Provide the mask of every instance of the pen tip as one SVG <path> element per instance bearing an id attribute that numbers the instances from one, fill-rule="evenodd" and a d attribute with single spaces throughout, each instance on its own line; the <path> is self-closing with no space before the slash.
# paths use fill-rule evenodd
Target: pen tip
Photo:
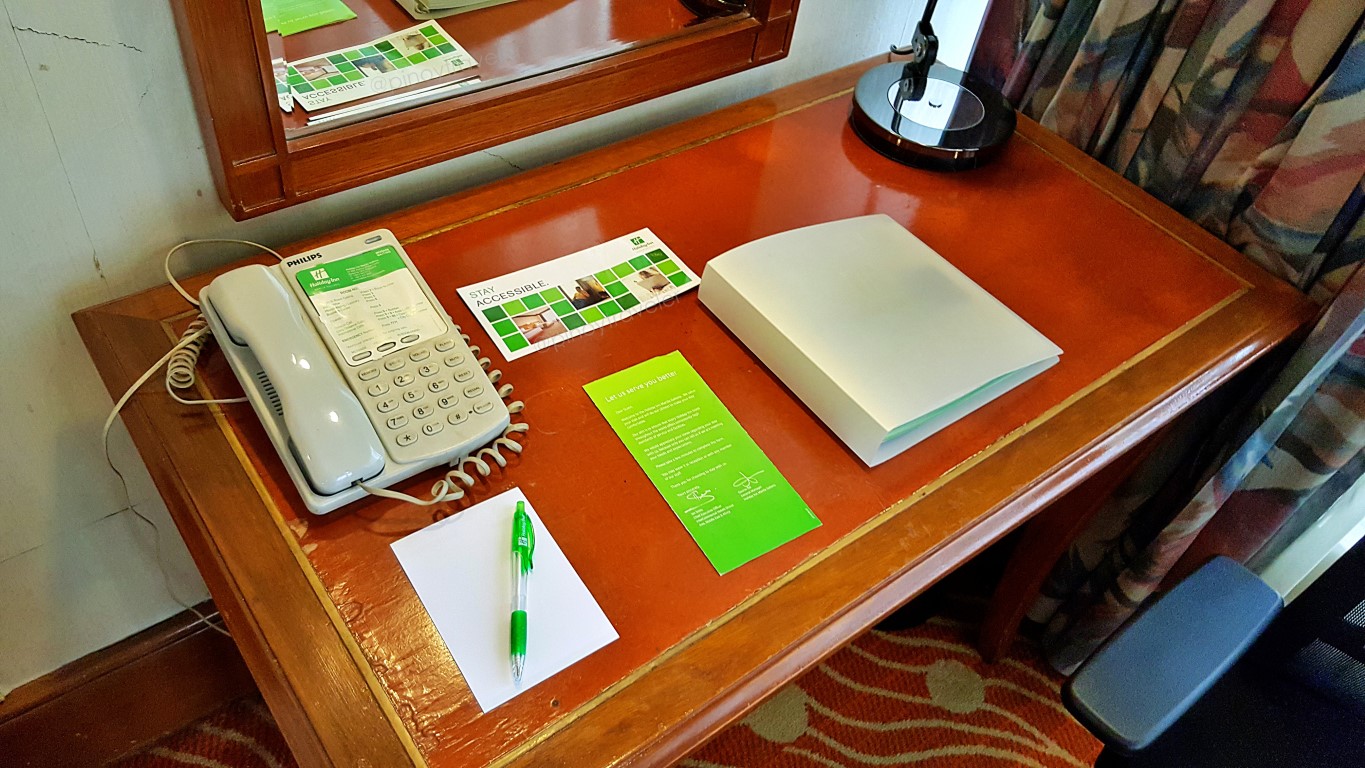
<path id="1" fill-rule="evenodd" d="M 522 680 L 523 674 L 524 660 L 521 658 L 513 658 L 511 661 L 512 673 L 515 684 L 520 685 Z"/>

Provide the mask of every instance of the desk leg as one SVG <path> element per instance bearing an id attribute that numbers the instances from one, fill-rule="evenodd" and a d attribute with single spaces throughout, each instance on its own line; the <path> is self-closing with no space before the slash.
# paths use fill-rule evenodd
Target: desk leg
<path id="1" fill-rule="evenodd" d="M 1008 652 L 1025 615 L 1057 560 L 1080 534 L 1119 486 L 1166 436 L 1167 430 L 1163 428 L 1100 470 L 1028 521 L 987 607 L 977 641 L 978 650 L 986 661 L 993 663 Z"/>

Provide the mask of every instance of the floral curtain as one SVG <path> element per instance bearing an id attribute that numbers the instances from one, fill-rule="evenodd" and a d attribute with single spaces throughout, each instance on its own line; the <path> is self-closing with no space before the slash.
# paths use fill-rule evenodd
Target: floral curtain
<path id="1" fill-rule="evenodd" d="M 1056 567 L 1029 617 L 1043 627 L 1044 647 L 1058 669 L 1073 669 L 1155 589 L 1218 552 L 1253 561 L 1287 530 L 1301 530 L 1361 476 L 1365 454 L 1365 272 L 1356 273 L 1365 251 L 1365 0 L 993 0 L 972 69 L 997 85 L 1021 110 L 1328 307 L 1303 348 L 1271 384 L 1248 419 L 1220 424 L 1227 404 L 1211 403 L 1186 416 L 1186 426 L 1140 467 Z"/>

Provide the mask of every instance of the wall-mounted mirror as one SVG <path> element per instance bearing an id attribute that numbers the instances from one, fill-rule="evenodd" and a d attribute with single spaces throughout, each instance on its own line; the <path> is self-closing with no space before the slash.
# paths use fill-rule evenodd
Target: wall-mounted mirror
<path id="1" fill-rule="evenodd" d="M 172 0 L 202 125 L 223 203 L 240 220 L 542 131 L 780 59 L 788 52 L 799 0 L 550 0 L 511 0 L 438 18 L 422 35 L 411 29 L 425 23 L 406 8 L 424 7 L 428 0 L 339 0 L 343 19 L 297 33 L 273 14 L 291 1 L 264 0 Z M 402 85 L 331 98 L 335 92 L 402 80 Z M 689 8 L 720 5 L 725 15 L 700 15 Z"/>

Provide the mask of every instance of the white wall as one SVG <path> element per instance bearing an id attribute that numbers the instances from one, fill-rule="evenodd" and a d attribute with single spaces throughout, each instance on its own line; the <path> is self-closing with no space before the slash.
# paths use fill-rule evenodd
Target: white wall
<path id="1" fill-rule="evenodd" d="M 187 87 L 168 0 L 0 0 L 0 164 L 0 326 L 0 435 L 0 489 L 0 694 L 181 610 L 166 591 L 170 585 L 185 603 L 206 597 L 201 583 L 121 425 L 112 438 L 114 460 L 129 478 L 133 504 L 160 525 L 167 579 L 158 567 L 153 532 L 136 520 L 98 447 L 99 428 L 111 404 L 68 317 L 71 311 L 161 283 L 160 257 L 171 244 L 193 237 L 235 237 L 280 245 L 503 176 L 746 98 L 872 55 L 908 38 L 906 21 L 923 0 L 803 0 L 792 55 L 785 61 L 569 127 L 242 223 L 232 222 L 217 201 Z M 241 255 L 226 249 L 193 256 L 185 271 L 200 271 Z"/>

